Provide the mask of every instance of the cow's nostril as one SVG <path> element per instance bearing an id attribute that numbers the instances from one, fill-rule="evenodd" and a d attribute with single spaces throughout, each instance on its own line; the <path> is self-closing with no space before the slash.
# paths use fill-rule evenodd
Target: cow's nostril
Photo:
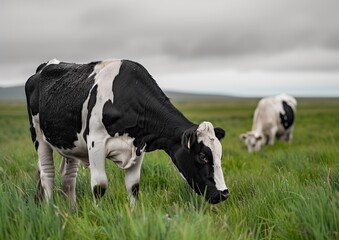
<path id="1" fill-rule="evenodd" d="M 221 191 L 221 193 L 222 197 L 226 199 L 228 197 L 229 193 L 228 189 Z"/>

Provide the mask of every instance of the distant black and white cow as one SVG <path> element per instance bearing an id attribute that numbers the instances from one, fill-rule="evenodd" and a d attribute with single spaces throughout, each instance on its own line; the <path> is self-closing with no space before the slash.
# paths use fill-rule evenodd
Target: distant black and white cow
<path id="1" fill-rule="evenodd" d="M 89 166 L 91 174 L 91 185 L 93 194 L 97 198 L 103 195 L 108 185 L 105 169 L 105 158 L 110 159 L 119 167 L 125 170 L 125 183 L 132 207 L 138 194 L 141 165 L 144 157 L 144 153 L 160 149 L 164 150 L 171 158 L 177 168 L 197 194 L 203 194 L 208 202 L 214 204 L 224 200 L 228 197 L 228 190 L 225 183 L 221 165 L 222 151 L 222 146 L 219 140 L 225 136 L 225 131 L 220 128 L 214 128 L 210 122 L 203 122 L 198 125 L 194 124 L 174 107 L 145 68 L 139 64 L 128 60 L 109 60 L 84 64 L 63 63 L 56 60 L 52 60 L 47 63 L 40 65 L 34 75 L 29 78 L 25 86 L 32 139 L 38 154 L 38 175 L 37 200 L 50 199 L 54 185 L 54 167 L 52 153 L 54 149 L 63 156 L 62 163 L 60 168 L 63 190 L 74 205 L 76 201 L 75 189 L 78 166 L 79 162 Z"/>
<path id="2" fill-rule="evenodd" d="M 294 121 L 296 110 L 297 102 L 295 98 L 286 94 L 282 94 L 272 97 L 267 97 L 260 100 L 256 109 L 254 113 L 252 129 L 251 131 L 240 135 L 240 137 L 244 140 L 249 152 L 256 151 L 260 150 L 262 145 L 266 145 L 268 144 L 273 145 L 276 138 L 290 142 L 292 139 L 292 134 L 294 125 Z"/>

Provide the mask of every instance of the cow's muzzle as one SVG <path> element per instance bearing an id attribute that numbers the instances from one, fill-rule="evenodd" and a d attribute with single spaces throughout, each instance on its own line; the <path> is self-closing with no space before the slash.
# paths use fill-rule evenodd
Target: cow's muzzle
<path id="1" fill-rule="evenodd" d="M 207 199 L 210 204 L 216 204 L 220 202 L 224 201 L 228 198 L 229 194 L 229 192 L 227 188 L 226 190 L 220 191 L 214 196 L 212 196 L 208 199 Z"/>

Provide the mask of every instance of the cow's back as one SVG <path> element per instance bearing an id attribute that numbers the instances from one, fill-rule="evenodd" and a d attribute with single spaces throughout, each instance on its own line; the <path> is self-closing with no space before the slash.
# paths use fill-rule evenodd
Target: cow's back
<path id="1" fill-rule="evenodd" d="M 82 109 L 85 102 L 94 83 L 94 78 L 95 74 L 92 74 L 97 63 L 81 64 L 60 63 L 58 64 L 48 64 L 38 69 L 38 72 L 29 79 L 26 84 L 26 91 L 28 106 L 33 116 L 39 114 L 39 120 L 40 126 L 48 142 L 54 146 L 61 148 L 69 149 L 74 147 L 74 143 L 77 139 L 77 133 L 80 133 L 82 126 Z"/>
<path id="2" fill-rule="evenodd" d="M 285 94 L 280 94 L 275 97 L 280 103 L 284 101 L 292 108 L 295 113 L 297 105 L 297 100 L 293 97 L 289 95 Z"/>
<path id="3" fill-rule="evenodd" d="M 257 107 L 255 111 L 252 130 L 255 130 L 265 132 L 274 126 L 277 130 L 281 135 L 286 129 L 292 128 L 290 127 L 293 126 L 296 108 L 297 102 L 294 98 L 286 94 L 282 94 L 272 97 L 267 97 L 260 100 Z"/>
<path id="4" fill-rule="evenodd" d="M 263 132 L 267 129 L 272 127 L 276 122 L 277 121 L 276 117 L 276 113 L 278 112 L 275 99 L 271 97 L 267 97 L 260 100 L 255 111 L 253 119 L 253 123 L 252 130 L 259 132 Z"/>

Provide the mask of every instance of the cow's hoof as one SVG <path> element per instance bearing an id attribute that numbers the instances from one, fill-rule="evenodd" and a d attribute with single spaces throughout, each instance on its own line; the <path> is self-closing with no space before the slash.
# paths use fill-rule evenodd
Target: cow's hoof
<path id="1" fill-rule="evenodd" d="M 98 185 L 96 186 L 94 186 L 93 189 L 93 193 L 95 198 L 98 199 L 100 198 L 105 194 L 106 188 L 101 187 L 103 186 Z"/>
<path id="2" fill-rule="evenodd" d="M 139 190 L 139 183 L 138 183 L 132 186 L 132 193 L 135 198 L 139 197 L 138 196 Z"/>

